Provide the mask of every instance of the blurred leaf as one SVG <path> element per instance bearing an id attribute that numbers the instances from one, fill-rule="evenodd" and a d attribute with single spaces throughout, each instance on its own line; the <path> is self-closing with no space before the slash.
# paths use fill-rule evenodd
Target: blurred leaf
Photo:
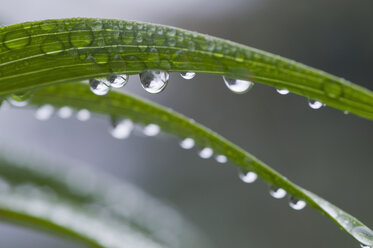
<path id="1" fill-rule="evenodd" d="M 110 248 L 135 247 L 208 247 L 207 243 L 199 236 L 189 224 L 185 222 L 175 210 L 160 203 L 132 185 L 116 180 L 79 163 L 64 160 L 55 156 L 45 156 L 30 151 L 19 145 L 10 150 L 8 142 L 7 147 L 1 146 L 0 161 L 0 217 L 2 221 L 6 220 L 46 231 L 69 236 L 94 247 Z"/>

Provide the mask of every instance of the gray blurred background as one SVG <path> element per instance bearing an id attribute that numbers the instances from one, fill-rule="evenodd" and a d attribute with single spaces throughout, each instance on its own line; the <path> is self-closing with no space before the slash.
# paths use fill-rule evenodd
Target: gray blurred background
<path id="1" fill-rule="evenodd" d="M 74 119 L 64 120 L 54 117 L 49 122 L 41 122 L 34 119 L 32 110 L 16 110 L 0 111 L 0 139 L 27 143 L 42 150 L 86 162 L 106 172 L 131 182 L 156 197 L 172 204 L 211 241 L 215 248 L 238 247 L 358 247 L 357 242 L 340 230 L 329 220 L 309 207 L 299 212 L 291 210 L 285 200 L 274 200 L 269 196 L 267 187 L 262 181 L 249 186 L 239 181 L 234 165 L 218 165 L 213 159 L 201 160 L 194 151 L 185 151 L 179 148 L 176 139 L 163 136 L 152 138 L 133 136 L 123 141 L 116 140 L 108 134 L 109 123 L 107 119 L 97 116 L 85 124 Z M 184 80 L 174 73 L 164 93 L 153 96 L 142 91 L 137 77 L 132 77 L 125 90 L 143 96 L 172 108 L 206 125 L 247 150 L 300 185 L 324 197 L 360 219 L 369 226 L 373 227 L 373 208 L 372 188 L 373 158 L 372 153 L 373 127 L 372 122 L 325 107 L 319 110 L 313 110 L 308 107 L 306 99 L 292 94 L 285 96 L 277 94 L 273 88 L 257 85 L 246 95 L 235 95 L 227 90 L 221 78 L 210 75 L 198 75 L 191 81 Z M 369 0 L 236 0 L 232 1 L 216 0 L 163 1 L 141 0 L 134 1 L 112 0 L 81 1 L 63 0 L 38 1 L 20 0 L 3 1 L 0 11 L 0 21 L 5 24 L 38 19 L 65 17 L 102 17 L 139 20 L 176 26 L 225 38 L 284 56 L 327 71 L 350 80 L 373 90 L 371 75 L 373 63 L 373 2 Z M 43 247 L 69 248 L 78 246 L 67 241 L 5 224 L 0 224 L 0 247 L 14 248 L 27 247 Z"/>

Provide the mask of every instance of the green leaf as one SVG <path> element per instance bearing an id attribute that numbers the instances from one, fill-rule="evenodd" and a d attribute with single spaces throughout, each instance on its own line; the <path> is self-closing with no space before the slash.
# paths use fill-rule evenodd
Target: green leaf
<path id="1" fill-rule="evenodd" d="M 51 104 L 57 107 L 69 106 L 77 110 L 82 109 L 86 109 L 99 114 L 109 115 L 113 118 L 120 119 L 128 118 L 139 124 L 146 125 L 151 123 L 159 125 L 163 131 L 183 139 L 187 137 L 193 138 L 196 144 L 201 147 L 211 147 L 216 155 L 221 154 L 226 156 L 228 160 L 236 165 L 243 171 L 253 171 L 272 187 L 284 189 L 290 196 L 304 201 L 310 206 L 317 210 L 328 217 L 349 234 L 362 244 L 373 246 L 373 231 L 355 218 L 322 198 L 306 190 L 292 182 L 278 172 L 274 170 L 264 163 L 253 156 L 216 133 L 190 119 L 171 110 L 151 102 L 126 94 L 114 91 L 104 96 L 96 96 L 90 90 L 88 85 L 79 83 L 70 83 L 61 85 L 53 86 L 35 91 L 31 103 L 36 106 L 41 106 L 46 103 Z"/>
<path id="2" fill-rule="evenodd" d="M 292 92 L 312 99 L 316 99 L 329 106 L 373 120 L 373 92 L 353 84 L 345 80 L 281 57 L 228 41 L 180 29 L 150 24 L 117 20 L 91 19 L 71 19 L 51 20 L 18 24 L 0 28 L 0 95 L 26 92 L 54 84 L 82 80 L 119 73 L 136 74 L 148 69 L 164 70 L 170 72 L 187 72 L 208 73 L 266 84 L 281 89 L 287 89 Z M 51 87 L 35 92 L 33 103 L 39 105 L 47 103 L 58 106 L 69 105 L 75 108 L 85 108 L 98 113 L 109 114 L 116 118 L 128 117 L 139 123 L 157 123 L 165 131 L 183 138 L 192 137 L 200 147 L 208 146 L 213 148 L 215 153 L 224 155 L 243 170 L 256 172 L 261 178 L 272 186 L 283 188 L 292 196 L 302 200 L 334 221 L 362 244 L 373 246 L 373 232 L 359 221 L 323 199 L 296 185 L 262 162 L 217 134 L 174 112 L 148 102 L 112 91 L 108 96 L 98 97 L 91 94 L 86 86 L 75 83 Z"/>
<path id="3" fill-rule="evenodd" d="M 373 96 L 372 92 L 340 78 L 281 57 L 252 48 L 228 41 L 180 29 L 152 24 L 119 20 L 78 18 L 40 21 L 17 24 L 0 28 L 0 95 L 29 90 L 51 84 L 102 76 L 106 76 L 110 73 L 119 73 L 136 74 L 148 69 L 157 69 L 172 72 L 184 72 L 191 71 L 199 73 L 209 73 L 266 84 L 281 89 L 287 89 L 292 92 L 312 99 L 316 99 L 329 106 L 373 120 Z"/>
<path id="4" fill-rule="evenodd" d="M 23 147 L 18 145 L 10 150 L 8 142 L 7 147 L 1 146 L 0 159 L 0 220 L 24 225 L 57 234 L 67 236 L 91 247 L 105 248 L 142 247 L 156 248 L 165 247 L 208 247 L 207 243 L 171 208 L 164 205 L 133 186 L 104 175 L 80 163 L 68 161 L 49 154 L 49 156 L 29 152 Z"/>

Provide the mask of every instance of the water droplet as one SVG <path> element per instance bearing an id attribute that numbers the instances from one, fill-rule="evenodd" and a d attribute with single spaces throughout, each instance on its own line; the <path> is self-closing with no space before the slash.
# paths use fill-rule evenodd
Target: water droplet
<path id="1" fill-rule="evenodd" d="M 59 117 L 63 119 L 67 119 L 71 117 L 73 113 L 73 111 L 70 107 L 66 106 L 62 107 L 58 110 L 58 113 L 57 113 Z"/>
<path id="2" fill-rule="evenodd" d="M 242 94 L 248 92 L 254 85 L 255 84 L 249 81 L 227 78 L 223 76 L 224 81 L 227 87 L 233 92 L 238 94 Z"/>
<path id="3" fill-rule="evenodd" d="M 7 99 L 10 104 L 15 107 L 23 107 L 27 106 L 31 98 L 31 93 L 14 93 L 16 94 L 11 94 Z"/>
<path id="4" fill-rule="evenodd" d="M 98 95 L 106 95 L 109 91 L 110 89 L 108 85 L 109 83 L 106 81 L 102 79 L 91 79 L 89 82 L 91 91 L 95 94 Z"/>
<path id="5" fill-rule="evenodd" d="M 71 45 L 77 48 L 90 46 L 92 43 L 94 38 L 93 34 L 91 30 L 74 30 L 69 33 L 69 37 L 70 43 Z"/>
<path id="6" fill-rule="evenodd" d="M 54 110 L 54 107 L 52 105 L 46 104 L 48 105 L 44 105 L 40 107 L 39 107 L 35 113 L 35 118 L 41 121 L 44 121 L 50 119 L 50 118 L 53 114 Z"/>
<path id="7" fill-rule="evenodd" d="M 368 246 L 366 245 L 360 244 L 360 247 L 363 248 L 372 248 L 372 246 Z"/>
<path id="8" fill-rule="evenodd" d="M 247 172 L 239 171 L 239 177 L 243 182 L 247 183 L 251 183 L 255 182 L 257 178 L 257 174 L 255 172 L 249 171 Z"/>
<path id="9" fill-rule="evenodd" d="M 373 231 L 367 227 L 365 226 L 357 226 L 352 229 L 352 234 L 354 237 L 356 239 L 363 244 L 369 246 L 373 246 Z"/>
<path id="10" fill-rule="evenodd" d="M 228 160 L 226 156 L 224 155 L 217 155 L 215 158 L 215 160 L 219 163 L 227 163 Z"/>
<path id="11" fill-rule="evenodd" d="M 210 158 L 213 154 L 213 152 L 212 148 L 208 147 L 203 148 L 201 151 L 200 150 L 198 154 L 201 158 L 206 159 Z"/>
<path id="12" fill-rule="evenodd" d="M 184 73 L 180 73 L 181 77 L 183 77 L 185 79 L 189 80 L 195 77 L 196 73 L 192 72 L 182 72 Z"/>
<path id="13" fill-rule="evenodd" d="M 285 197 L 287 193 L 284 189 L 275 187 L 271 187 L 269 192 L 271 196 L 277 199 L 281 199 Z"/>
<path id="14" fill-rule="evenodd" d="M 140 74 L 140 80 L 143 87 L 146 91 L 152 94 L 156 94 L 162 92 L 165 88 L 167 85 L 169 77 L 169 73 L 162 71 L 148 70 L 141 73 Z"/>
<path id="15" fill-rule="evenodd" d="M 41 50 L 44 54 L 49 55 L 54 55 L 61 54 L 64 50 L 64 44 L 58 38 L 54 37 L 49 37 L 45 39 L 44 39 L 41 45 Z"/>
<path id="16" fill-rule="evenodd" d="M 320 109 L 323 105 L 320 101 L 309 99 L 308 104 L 312 109 Z"/>
<path id="17" fill-rule="evenodd" d="M 90 111 L 86 109 L 82 109 L 78 111 L 76 115 L 76 118 L 80 121 L 88 121 L 90 119 L 91 115 Z"/>
<path id="18" fill-rule="evenodd" d="M 160 132 L 160 127 L 156 124 L 150 124 L 146 126 L 145 126 L 143 130 L 143 133 L 147 136 L 155 136 L 159 134 Z"/>
<path id="19" fill-rule="evenodd" d="M 180 142 L 180 146 L 184 149 L 192 149 L 194 147 L 195 143 L 195 141 L 191 138 L 186 138 Z"/>
<path id="20" fill-rule="evenodd" d="M 124 86 L 128 81 L 129 76 L 125 74 L 120 74 L 122 75 L 109 75 L 108 77 L 108 81 L 111 87 L 116 88 L 120 88 Z"/>
<path id="21" fill-rule="evenodd" d="M 125 139 L 129 137 L 134 127 L 134 125 L 132 121 L 128 119 L 126 119 L 119 122 L 120 123 L 115 123 L 110 131 L 110 133 L 114 138 L 121 139 Z"/>
<path id="22" fill-rule="evenodd" d="M 277 92 L 282 95 L 286 95 L 289 94 L 289 90 L 285 89 L 276 89 Z"/>
<path id="23" fill-rule="evenodd" d="M 102 21 L 98 20 L 95 21 L 90 24 L 92 25 L 90 25 L 93 31 L 98 31 L 102 30 L 103 26 Z"/>
<path id="24" fill-rule="evenodd" d="M 294 197 L 291 197 L 289 203 L 289 205 L 292 209 L 297 210 L 301 210 L 306 206 L 306 202 L 305 202 L 302 200 L 300 200 Z"/>
<path id="25" fill-rule="evenodd" d="M 349 111 L 345 110 L 343 113 L 346 115 L 350 114 L 349 113 Z"/>
<path id="26" fill-rule="evenodd" d="M 342 88 L 340 84 L 333 82 L 332 82 L 329 81 L 324 83 L 324 91 L 327 96 L 331 98 L 335 98 L 339 97 L 342 93 Z"/>
<path id="27" fill-rule="evenodd" d="M 23 29 L 19 29 L 11 31 L 10 31 L 4 35 L 3 42 L 4 46 L 10 50 L 15 49 L 21 49 L 27 46 L 31 43 L 31 38 L 27 30 Z"/>

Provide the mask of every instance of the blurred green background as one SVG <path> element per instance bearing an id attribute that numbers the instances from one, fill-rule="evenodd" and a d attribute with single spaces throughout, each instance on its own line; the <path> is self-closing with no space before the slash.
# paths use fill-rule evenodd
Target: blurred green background
<path id="1" fill-rule="evenodd" d="M 211 241 L 213 247 L 219 248 L 234 247 L 358 247 L 357 242 L 341 231 L 329 220 L 309 207 L 299 212 L 291 210 L 285 200 L 274 200 L 269 196 L 267 185 L 259 181 L 252 185 L 241 184 L 233 165 L 218 165 L 213 159 L 203 160 L 198 157 L 196 151 L 185 151 L 179 148 L 177 140 L 166 135 L 150 138 L 134 135 L 123 141 L 113 139 L 108 133 L 109 123 L 108 118 L 97 116 L 85 124 L 74 119 L 64 120 L 54 117 L 49 122 L 41 122 L 34 119 L 32 110 L 13 109 L 0 111 L 0 139 L 26 143 L 35 148 L 90 163 L 91 165 L 134 184 L 156 197 L 173 205 Z M 176 74 L 171 74 L 169 85 L 161 95 L 150 95 L 142 90 L 138 77 L 133 76 L 124 90 L 142 96 L 170 107 L 192 118 L 216 131 L 253 154 L 300 185 L 322 196 L 360 219 L 369 226 L 373 226 L 372 193 L 373 158 L 372 154 L 373 126 L 371 122 L 327 107 L 317 110 L 310 109 L 305 98 L 291 94 L 284 96 L 277 94 L 273 88 L 257 85 L 246 95 L 235 95 L 227 90 L 221 78 L 210 75 L 197 75 L 194 80 L 186 81 Z M 228 39 L 287 57 L 345 78 L 373 90 L 370 75 L 373 64 L 373 2 L 368 0 L 284 0 L 188 1 L 153 1 L 149 0 L 127 1 L 112 0 L 80 1 L 52 1 L 3 0 L 0 12 L 0 21 L 4 24 L 40 19 L 78 16 L 129 19 L 159 23 L 188 29 Z M 45 247 L 67 248 L 79 246 L 64 240 L 5 224 L 0 224 L 0 247 L 14 248 L 27 247 Z"/>

